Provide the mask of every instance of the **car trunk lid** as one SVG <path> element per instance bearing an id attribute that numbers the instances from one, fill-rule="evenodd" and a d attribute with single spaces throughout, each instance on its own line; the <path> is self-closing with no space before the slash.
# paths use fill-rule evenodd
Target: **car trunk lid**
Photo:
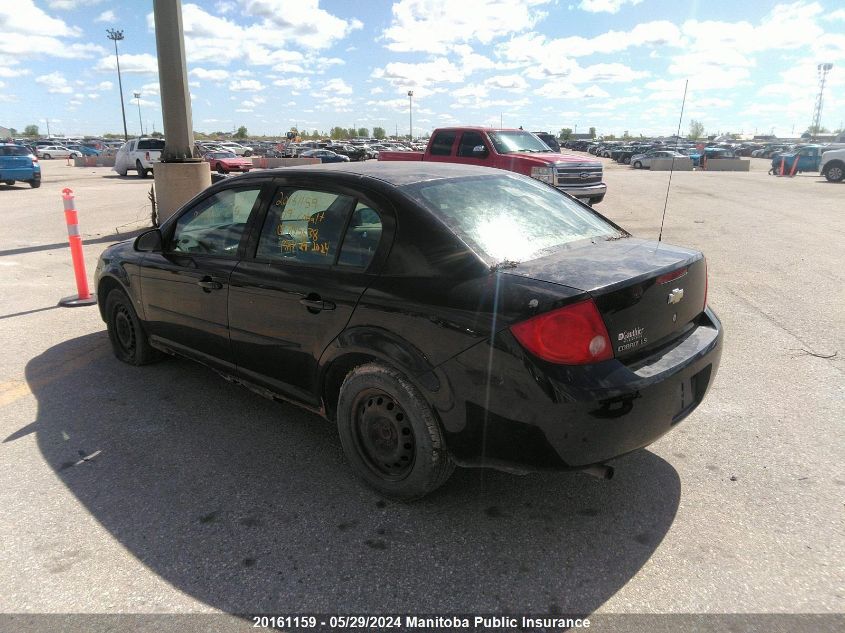
<path id="1" fill-rule="evenodd" d="M 566 245 L 550 255 L 520 264 L 507 272 L 583 290 L 591 295 L 606 325 L 616 358 L 622 359 L 667 342 L 683 333 L 694 319 L 703 311 L 706 292 L 706 264 L 700 252 L 670 245 L 633 238 L 609 239 L 596 238 Z"/>

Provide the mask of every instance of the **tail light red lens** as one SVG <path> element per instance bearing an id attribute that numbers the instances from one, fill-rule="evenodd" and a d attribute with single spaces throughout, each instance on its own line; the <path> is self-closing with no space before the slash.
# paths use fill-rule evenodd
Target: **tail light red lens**
<path id="1" fill-rule="evenodd" d="M 604 323 L 593 300 L 587 299 L 537 316 L 511 326 L 510 329 L 521 345 L 534 355 L 546 361 L 567 365 L 580 365 L 598 362 L 613 358 L 612 346 Z"/>

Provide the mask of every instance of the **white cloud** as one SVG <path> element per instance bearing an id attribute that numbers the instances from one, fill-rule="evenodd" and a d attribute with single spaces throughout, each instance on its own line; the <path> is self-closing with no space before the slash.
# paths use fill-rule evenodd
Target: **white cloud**
<path id="1" fill-rule="evenodd" d="M 629 4 L 633 6 L 640 4 L 643 0 L 582 0 L 578 7 L 585 11 L 595 13 L 604 12 L 614 14 L 618 12 L 624 4 Z"/>
<path id="2" fill-rule="evenodd" d="M 122 74 L 158 74 L 158 68 L 157 58 L 154 55 L 147 53 L 139 54 L 120 54 L 120 68 Z M 102 57 L 97 63 L 93 69 L 99 72 L 116 72 L 116 64 L 114 54 Z"/>
<path id="3" fill-rule="evenodd" d="M 343 79 L 338 78 L 334 78 L 326 82 L 322 87 L 321 92 L 325 94 L 345 95 L 352 94 L 353 90 Z"/>
<path id="4" fill-rule="evenodd" d="M 241 91 L 259 91 L 264 89 L 264 86 L 259 80 L 244 79 L 240 80 L 234 80 L 229 83 L 229 90 L 238 92 Z"/>
<path id="5" fill-rule="evenodd" d="M 63 20 L 51 16 L 36 6 L 32 0 L 18 0 L 13 2 L 9 1 L 0 3 L 0 23 L 4 36 L 9 33 L 18 33 L 53 37 L 68 36 L 75 37 L 81 35 L 81 30 L 77 27 L 68 26 Z"/>
<path id="6" fill-rule="evenodd" d="M 97 90 L 103 91 L 107 91 L 113 89 L 114 85 L 111 81 L 103 81 L 99 83 L 98 83 L 96 87 Z"/>
<path id="7" fill-rule="evenodd" d="M 59 71 L 36 77 L 35 82 L 46 87 L 47 91 L 50 93 L 54 93 L 69 94 L 74 92 L 73 88 L 68 83 L 67 79 Z"/>
<path id="8" fill-rule="evenodd" d="M 0 61 L 0 77 L 8 77 L 8 78 L 26 75 L 30 74 L 30 69 L 18 69 L 11 67 L 11 64 L 5 64 L 1 58 Z"/>
<path id="9" fill-rule="evenodd" d="M 107 10 L 99 14 L 99 15 L 95 20 L 95 22 L 99 22 L 110 23 L 116 22 L 118 18 L 115 13 L 111 10 Z"/>
<path id="10" fill-rule="evenodd" d="M 838 9 L 826 15 L 824 19 L 828 21 L 845 21 L 845 9 Z"/>
<path id="11" fill-rule="evenodd" d="M 550 0 L 462 0 L 400 0 L 392 6 L 393 20 L 382 36 L 388 49 L 397 52 L 423 52 L 441 54 L 457 45 L 476 41 L 487 44 L 496 38 L 530 29 L 546 15 L 536 7 L 548 4 Z"/>
<path id="12" fill-rule="evenodd" d="M 73 10 L 80 7 L 87 6 L 91 6 L 102 3 L 104 0 L 48 0 L 48 4 L 51 9 L 64 10 Z"/>
<path id="13" fill-rule="evenodd" d="M 414 89 L 418 96 L 425 96 L 435 91 L 430 87 L 440 83 L 459 83 L 464 80 L 465 74 L 463 70 L 444 57 L 440 57 L 428 62 L 415 63 L 395 62 L 388 63 L 385 67 L 374 70 L 372 76 L 377 79 L 383 79 L 387 81 L 395 88 L 401 90 Z"/>
<path id="14" fill-rule="evenodd" d="M 514 37 L 508 42 L 500 47 L 499 53 L 508 60 L 525 63 L 541 63 L 543 67 L 551 71 L 560 63 L 571 57 L 589 56 L 597 53 L 608 54 L 619 52 L 637 46 L 681 45 L 681 31 L 675 24 L 662 20 L 638 24 L 629 31 L 609 31 L 591 38 L 576 36 L 553 39 L 548 39 L 543 35 L 536 33 L 530 33 Z M 551 75 L 563 73 L 550 72 Z"/>
<path id="15" fill-rule="evenodd" d="M 489 77 L 484 81 L 484 85 L 489 87 L 516 92 L 521 92 L 526 90 L 530 87 L 528 83 L 521 75 L 499 75 L 497 76 Z"/>
<path id="16" fill-rule="evenodd" d="M 288 87 L 306 90 L 310 88 L 311 84 L 309 78 L 303 78 L 296 77 L 292 78 L 278 79 L 273 81 L 273 85 L 281 87 Z"/>
<path id="17" fill-rule="evenodd" d="M 211 70 L 200 67 L 190 69 L 189 74 L 203 80 L 219 81 L 223 81 L 229 78 L 230 72 L 222 69 L 213 69 Z"/>

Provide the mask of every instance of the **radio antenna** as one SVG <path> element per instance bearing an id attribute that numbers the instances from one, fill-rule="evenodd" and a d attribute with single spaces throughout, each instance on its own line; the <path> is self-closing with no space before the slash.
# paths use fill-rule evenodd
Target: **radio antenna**
<path id="1" fill-rule="evenodd" d="M 663 214 L 660 229 L 658 240 L 659 244 L 662 239 L 662 233 L 664 225 L 672 176 L 674 168 L 675 157 L 673 154 L 670 172 L 664 204 Z M 685 80 L 685 86 L 681 110 L 676 138 L 675 153 L 677 153 L 678 140 L 680 136 L 680 132 L 684 110 L 688 84 L 688 80 Z"/>

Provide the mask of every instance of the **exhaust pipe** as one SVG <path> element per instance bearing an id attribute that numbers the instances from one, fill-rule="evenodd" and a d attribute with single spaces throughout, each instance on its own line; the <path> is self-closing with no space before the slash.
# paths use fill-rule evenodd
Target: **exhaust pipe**
<path id="1" fill-rule="evenodd" d="M 580 471 L 598 478 L 609 480 L 613 478 L 614 472 L 614 468 L 604 464 L 596 464 L 583 469 Z"/>

